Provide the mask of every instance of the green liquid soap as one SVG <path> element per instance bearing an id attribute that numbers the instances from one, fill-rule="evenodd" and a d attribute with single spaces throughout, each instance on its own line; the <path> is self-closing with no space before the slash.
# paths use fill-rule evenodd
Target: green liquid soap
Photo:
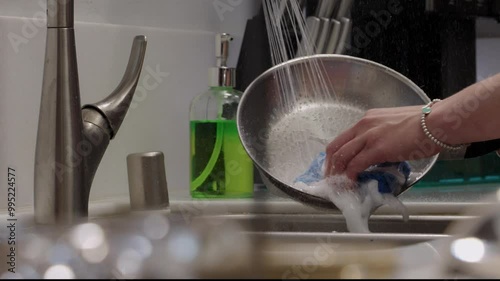
<path id="1" fill-rule="evenodd" d="M 206 121 L 191 121 L 190 125 L 191 135 L 191 172 L 190 190 L 192 198 L 249 198 L 253 197 L 253 189 L 254 167 L 253 162 L 246 152 L 240 140 L 235 120 L 208 120 Z"/>

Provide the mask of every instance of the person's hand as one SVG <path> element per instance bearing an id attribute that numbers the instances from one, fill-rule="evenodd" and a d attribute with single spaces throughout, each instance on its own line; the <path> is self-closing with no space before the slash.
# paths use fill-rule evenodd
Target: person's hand
<path id="1" fill-rule="evenodd" d="M 325 177 L 344 173 L 350 178 L 355 180 L 358 174 L 372 165 L 388 162 L 399 162 L 430 157 L 440 152 L 441 148 L 432 142 L 423 132 L 420 122 L 422 106 L 375 109 L 369 110 L 358 123 L 335 138 L 327 147 Z"/>

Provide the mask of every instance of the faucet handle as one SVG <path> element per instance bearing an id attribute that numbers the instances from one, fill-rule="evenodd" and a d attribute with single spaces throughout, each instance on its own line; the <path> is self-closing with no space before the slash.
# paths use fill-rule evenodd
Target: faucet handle
<path id="1" fill-rule="evenodd" d="M 94 109 L 95 114 L 99 114 L 107 121 L 110 132 L 109 132 L 111 139 L 113 139 L 121 125 L 127 113 L 134 95 L 141 73 L 146 51 L 147 43 L 146 36 L 140 35 L 134 38 L 129 60 L 126 70 L 121 81 L 114 91 L 107 97 L 101 101 L 93 104 L 85 105 L 82 109 Z"/>

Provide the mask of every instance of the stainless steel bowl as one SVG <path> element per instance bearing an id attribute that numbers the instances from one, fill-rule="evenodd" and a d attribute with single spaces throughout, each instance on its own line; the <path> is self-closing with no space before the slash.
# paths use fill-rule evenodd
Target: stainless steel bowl
<path id="1" fill-rule="evenodd" d="M 288 196 L 295 200 L 317 207 L 338 209 L 329 201 L 300 191 L 292 186 L 294 178 L 304 172 L 318 153 L 325 150 L 325 146 L 337 135 L 357 122 L 368 109 L 416 105 L 424 105 L 430 101 L 426 94 L 416 85 L 403 75 L 380 64 L 368 60 L 342 55 L 316 55 L 291 60 L 271 68 L 253 81 L 243 94 L 238 110 L 237 117 L 238 130 L 244 147 L 256 165 L 264 182 L 269 189 L 279 194 Z M 410 162 L 412 171 L 407 185 L 401 188 L 402 193 L 419 181 L 431 168 L 437 159 L 437 155 L 432 158 Z"/>

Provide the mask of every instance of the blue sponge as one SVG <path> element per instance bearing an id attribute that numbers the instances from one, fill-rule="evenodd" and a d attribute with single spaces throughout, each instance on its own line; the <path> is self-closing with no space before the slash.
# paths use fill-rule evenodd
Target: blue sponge
<path id="1" fill-rule="evenodd" d="M 373 166 L 362 172 L 358 176 L 358 183 L 361 184 L 365 183 L 371 180 L 376 180 L 378 183 L 378 189 L 380 193 L 397 193 L 399 190 L 407 181 L 411 171 L 409 164 L 406 162 L 397 162 L 395 163 L 384 163 Z M 296 178 L 295 183 L 302 182 L 308 185 L 322 180 L 324 173 L 324 164 L 326 156 L 326 152 L 321 152 L 312 162 L 307 170 L 302 174 Z"/>
<path id="2" fill-rule="evenodd" d="M 300 182 L 302 182 L 308 185 L 319 181 L 323 179 L 324 172 L 323 169 L 323 165 L 325 161 L 326 154 L 325 152 L 321 152 L 312 162 L 307 170 L 301 175 L 296 178 L 295 183 Z"/>

